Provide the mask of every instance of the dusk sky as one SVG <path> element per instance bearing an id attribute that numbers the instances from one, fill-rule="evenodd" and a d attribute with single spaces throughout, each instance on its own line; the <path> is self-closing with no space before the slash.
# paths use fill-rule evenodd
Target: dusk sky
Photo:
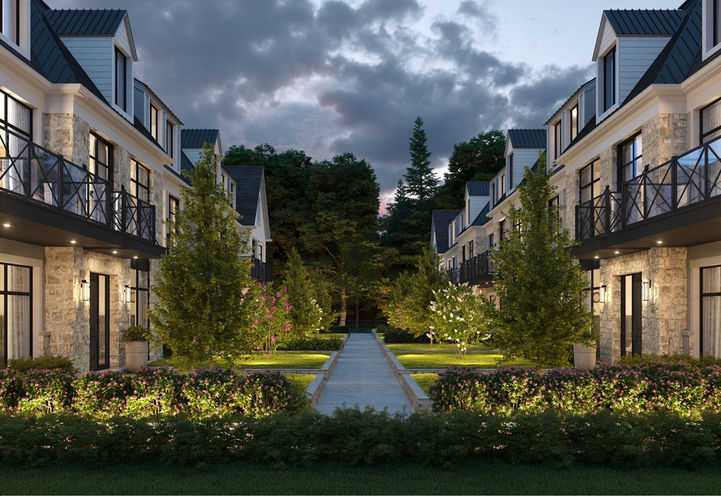
<path id="1" fill-rule="evenodd" d="M 298 147 L 320 161 L 342 152 L 351 152 L 373 163 L 386 199 L 408 164 L 408 141 L 415 116 L 423 116 L 435 167 L 442 170 L 455 144 L 486 130 L 513 127 L 541 127 L 554 109 L 591 75 L 591 58 L 603 8 L 677 8 L 682 0 L 545 0 L 200 0 L 47 0 L 52 8 L 128 8 L 140 59 L 135 73 L 155 90 L 188 127 L 219 127 L 226 150 L 232 143 L 253 146 L 266 141 L 280 150 Z"/>

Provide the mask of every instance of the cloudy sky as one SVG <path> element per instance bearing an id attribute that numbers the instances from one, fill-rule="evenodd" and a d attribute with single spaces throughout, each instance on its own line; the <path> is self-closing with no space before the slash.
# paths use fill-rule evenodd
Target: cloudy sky
<path id="1" fill-rule="evenodd" d="M 301 148 L 318 160 L 349 151 L 372 162 L 384 192 L 387 196 L 408 164 L 408 140 L 415 116 L 423 116 L 435 167 L 442 170 L 454 144 L 493 128 L 541 126 L 560 102 L 591 76 L 591 56 L 603 8 L 677 8 L 681 0 L 311 0 L 71 0 L 47 0 L 53 8 L 125 8 L 129 11 L 140 60 L 136 71 L 190 127 L 219 127 L 225 145 L 269 143 L 278 149 Z"/>

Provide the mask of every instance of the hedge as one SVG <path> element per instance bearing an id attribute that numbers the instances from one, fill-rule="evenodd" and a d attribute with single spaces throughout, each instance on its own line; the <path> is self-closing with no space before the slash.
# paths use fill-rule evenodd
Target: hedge
<path id="1" fill-rule="evenodd" d="M 336 337 L 308 337 L 298 338 L 285 342 L 281 342 L 277 349 L 281 351 L 339 351 L 343 346 L 343 339 Z"/>
<path id="2" fill-rule="evenodd" d="M 721 415 L 709 415 L 696 421 L 668 414 L 625 415 L 608 412 L 581 416 L 561 416 L 554 414 L 520 415 L 512 419 L 495 416 L 481 417 L 466 411 L 447 416 L 413 414 L 407 418 L 369 411 L 338 410 L 332 418 L 311 412 L 296 416 L 278 415 L 261 419 L 245 417 L 214 417 L 193 421 L 181 415 L 141 419 L 117 417 L 99 421 L 80 416 L 57 415 L 39 416 L 0 416 L 0 462 L 39 465 L 61 462 L 80 462 L 97 465 L 160 460 L 170 464 L 224 463 L 231 461 L 243 461 L 272 466 L 303 465 L 331 462 L 353 465 L 377 465 L 391 463 L 418 463 L 436 466 L 449 466 L 467 459 L 495 460 L 514 463 L 554 465 L 593 464 L 624 468 L 655 465 L 680 466 L 691 468 L 720 463 L 721 457 Z"/>
<path id="3" fill-rule="evenodd" d="M 696 367 L 684 362 L 670 363 L 653 362 L 630 366 L 618 366 L 599 367 L 592 371 L 581 371 L 574 369 L 553 369 L 542 373 L 534 369 L 504 368 L 487 376 L 474 369 L 450 368 L 440 375 L 438 381 L 429 388 L 429 395 L 433 401 L 433 409 L 437 412 L 470 411 L 480 414 L 508 415 L 520 413 L 554 411 L 569 414 L 588 414 L 606 410 L 638 414 L 665 411 L 688 417 L 699 418 L 702 414 L 721 412 L 721 366 Z"/>
<path id="4" fill-rule="evenodd" d="M 426 335 L 415 336 L 408 330 L 394 328 L 387 326 L 378 326 L 375 331 L 383 333 L 383 339 L 386 344 L 399 344 L 426 343 L 430 343 L 430 338 Z"/>
<path id="5" fill-rule="evenodd" d="M 42 415 L 60 413 L 73 413 L 97 419 L 106 419 L 116 416 L 139 418 L 160 415 L 185 415 L 193 419 L 238 414 L 256 417 L 263 417 L 279 412 L 298 412 L 307 407 L 306 394 L 280 373 L 256 373 L 249 375 L 241 375 L 229 370 L 201 370 L 186 376 L 165 368 L 142 369 L 134 375 L 116 372 L 90 373 L 77 377 L 61 370 L 45 370 L 20 373 L 11 369 L 0 370 L 0 414 Z"/>

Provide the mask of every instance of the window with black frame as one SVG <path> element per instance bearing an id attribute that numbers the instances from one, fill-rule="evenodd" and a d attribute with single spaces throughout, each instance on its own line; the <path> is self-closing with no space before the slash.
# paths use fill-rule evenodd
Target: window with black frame
<path id="1" fill-rule="evenodd" d="M 32 275 L 32 267 L 22 266 L 0 263 L 0 324 L 0 366 L 5 366 L 8 360 L 15 359 L 23 359 L 32 356 L 32 328 L 33 324 L 32 313 L 32 296 L 33 292 Z"/>
<path id="2" fill-rule="evenodd" d="M 610 109 L 616 102 L 616 47 L 613 47 L 603 58 L 603 81 L 604 85 L 603 92 L 603 107 L 604 111 Z"/>
<path id="3" fill-rule="evenodd" d="M 618 146 L 618 182 L 619 186 L 639 176 L 643 171 L 642 159 L 643 153 L 643 142 L 641 132 Z"/>
<path id="4" fill-rule="evenodd" d="M 120 108 L 125 111 L 127 110 L 127 58 L 116 46 L 115 51 L 115 104 Z"/>
<path id="5" fill-rule="evenodd" d="M 584 204 L 592 200 L 600 195 L 600 169 L 598 160 L 596 160 L 579 170 L 579 203 Z"/>
<path id="6" fill-rule="evenodd" d="M 0 29 L 2 34 L 19 46 L 20 46 L 21 17 L 20 6 L 20 0 L 6 0 L 0 3 Z"/>
<path id="7" fill-rule="evenodd" d="M 166 151 L 171 158 L 174 157 L 174 144 L 175 142 L 174 137 L 175 131 L 175 127 L 171 121 L 167 120 L 166 123 L 165 148 Z"/>
<path id="8" fill-rule="evenodd" d="M 705 144 L 721 136 L 721 97 L 715 101 L 700 110 L 700 144 Z"/>
<path id="9" fill-rule="evenodd" d="M 159 140 L 159 110 L 152 104 L 150 104 L 150 133 L 153 138 L 157 141 Z"/>
<path id="10" fill-rule="evenodd" d="M 713 45 L 715 46 L 721 43 L 721 0 L 712 0 L 712 35 Z"/>
<path id="11" fill-rule="evenodd" d="M 513 189 L 514 165 L 514 155 L 512 152 L 509 156 L 508 163 L 508 188 L 509 190 Z"/>
<path id="12" fill-rule="evenodd" d="M 7 93 L 0 90 L 0 166 L 3 172 L 0 181 L 0 188 L 24 195 L 26 194 L 25 181 L 27 176 L 26 169 L 29 165 L 27 158 L 27 143 L 32 141 L 32 110 L 28 107 Z M 52 198 L 43 198 L 47 203 L 52 203 Z"/>
<path id="13" fill-rule="evenodd" d="M 569 110 L 569 136 L 570 140 L 568 141 L 572 141 L 578 136 L 579 129 L 578 106 L 577 104 Z"/>
<path id="14" fill-rule="evenodd" d="M 135 197 L 147 203 L 150 201 L 150 170 L 135 160 L 131 160 L 130 194 Z"/>
<path id="15" fill-rule="evenodd" d="M 473 259 L 475 254 L 474 249 L 474 240 L 470 240 L 468 244 L 468 255 L 469 259 Z"/>
<path id="16" fill-rule="evenodd" d="M 176 223 L 177 213 L 179 209 L 179 199 L 169 194 L 168 209 L 168 215 L 166 224 L 167 228 L 166 232 L 168 243 L 170 243 L 171 238 L 170 234 L 178 231 L 177 230 Z"/>
<path id="17" fill-rule="evenodd" d="M 147 309 L 149 308 L 150 296 L 150 281 L 149 262 L 146 260 L 134 260 L 131 265 L 132 269 L 131 275 L 132 279 L 132 286 L 130 287 L 131 297 L 131 325 L 138 325 L 149 329 L 149 322 L 147 314 Z"/>
<path id="18" fill-rule="evenodd" d="M 95 175 L 102 179 L 108 180 L 112 179 L 112 145 L 91 131 L 89 145 L 89 171 Z"/>
<path id="19" fill-rule="evenodd" d="M 562 150 L 562 131 L 561 133 L 562 126 L 561 119 L 553 127 L 554 131 L 553 136 L 554 137 L 553 141 L 554 141 L 553 145 L 554 149 L 554 160 L 558 158 L 561 154 Z"/>

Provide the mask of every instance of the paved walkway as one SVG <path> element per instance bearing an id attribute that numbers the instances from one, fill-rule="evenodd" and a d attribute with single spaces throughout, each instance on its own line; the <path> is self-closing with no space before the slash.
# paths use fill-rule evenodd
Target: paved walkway
<path id="1" fill-rule="evenodd" d="M 405 409 L 408 413 L 413 411 L 411 404 L 397 379 L 394 375 L 372 334 L 351 334 L 323 391 L 316 406 L 321 414 L 331 415 L 336 407 L 370 406 L 378 410 L 388 409 L 389 413 L 401 412 Z"/>

